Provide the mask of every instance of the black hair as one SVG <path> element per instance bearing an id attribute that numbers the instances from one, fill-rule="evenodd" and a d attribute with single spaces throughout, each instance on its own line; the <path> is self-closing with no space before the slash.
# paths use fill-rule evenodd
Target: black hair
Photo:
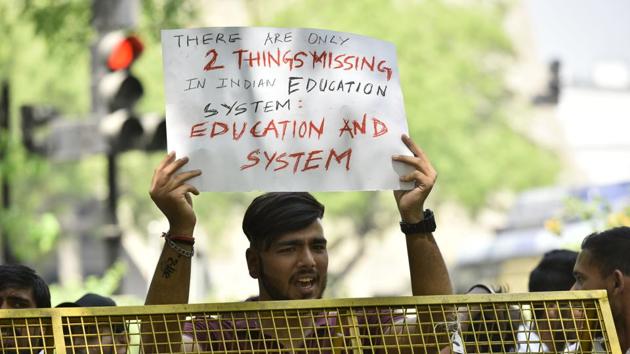
<path id="1" fill-rule="evenodd" d="M 591 259 L 600 270 L 603 275 L 607 275 L 618 269 L 625 275 L 630 275 L 630 227 L 616 227 L 602 232 L 590 234 L 583 241 L 581 247 L 583 251 L 588 250 L 591 256 Z"/>
<path id="2" fill-rule="evenodd" d="M 50 292 L 48 286 L 44 280 L 36 274 L 34 270 L 26 266 L 18 264 L 7 264 L 3 265 L 0 265 L 0 290 L 5 290 L 10 288 L 19 289 L 32 289 L 35 302 L 38 308 L 50 308 L 51 306 Z"/>
<path id="3" fill-rule="evenodd" d="M 273 192 L 261 195 L 254 199 L 246 211 L 244 217 L 242 227 L 245 234 L 253 247 L 258 249 L 263 250 L 269 247 L 274 238 L 286 233 L 296 231 L 309 226 L 318 219 L 323 218 L 324 212 L 324 206 L 315 199 L 311 194 L 304 192 Z"/>
<path id="4" fill-rule="evenodd" d="M 557 249 L 546 252 L 536 267 L 530 273 L 528 287 L 530 292 L 553 291 L 566 291 L 571 289 L 575 281 L 573 274 L 573 270 L 577 257 L 578 253 L 574 251 Z"/>

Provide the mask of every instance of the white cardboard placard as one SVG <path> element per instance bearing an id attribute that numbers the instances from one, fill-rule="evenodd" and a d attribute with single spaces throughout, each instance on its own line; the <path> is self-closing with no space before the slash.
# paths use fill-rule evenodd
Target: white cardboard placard
<path id="1" fill-rule="evenodd" d="M 166 114 L 168 149 L 191 159 L 185 170 L 201 169 L 203 175 L 191 181 L 200 191 L 324 191 L 401 189 L 409 186 L 399 181 L 399 173 L 410 171 L 408 167 L 391 160 L 393 154 L 411 154 L 401 141 L 401 135 L 408 132 L 394 45 L 388 42 L 348 33 L 310 29 L 234 27 L 162 30 L 162 41 L 166 99 Z"/>

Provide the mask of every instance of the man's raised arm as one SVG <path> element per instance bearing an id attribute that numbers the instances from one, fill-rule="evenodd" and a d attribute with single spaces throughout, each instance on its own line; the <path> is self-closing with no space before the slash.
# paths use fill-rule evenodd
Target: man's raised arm
<path id="1" fill-rule="evenodd" d="M 392 159 L 406 164 L 413 167 L 414 171 L 401 177 L 401 181 L 415 183 L 414 189 L 393 191 L 401 218 L 401 230 L 405 233 L 410 270 L 412 292 L 413 296 L 428 295 L 447 295 L 453 293 L 452 287 L 446 266 L 432 233 L 435 228 L 432 212 L 424 210 L 424 203 L 433 187 L 437 177 L 437 173 L 424 152 L 407 136 L 403 134 L 402 139 L 414 156 L 407 156 L 395 155 Z M 394 326 L 391 330 L 398 334 L 397 339 L 387 338 L 384 345 L 398 346 L 403 349 L 399 353 L 439 353 L 442 349 L 449 350 L 449 336 L 446 331 L 434 325 L 447 322 L 445 312 L 438 309 L 437 311 L 424 311 L 415 316 L 408 316 Z M 435 333 L 427 338 L 422 336 L 428 333 Z"/>
<path id="2" fill-rule="evenodd" d="M 192 207 L 192 201 L 190 193 L 198 195 L 198 189 L 186 183 L 191 178 L 200 175 L 200 171 L 177 172 L 188 162 L 187 158 L 176 159 L 175 154 L 170 152 L 161 162 L 155 170 L 151 184 L 150 195 L 152 199 L 169 221 L 169 231 L 164 235 L 165 243 L 154 273 L 145 301 L 145 305 L 170 304 L 183 304 L 188 303 L 190 283 L 191 262 L 194 241 L 193 233 L 196 222 L 196 217 Z M 157 353 L 180 352 L 183 338 L 181 334 L 183 330 L 181 320 L 178 316 L 167 316 L 161 318 L 168 321 L 166 326 L 162 321 L 147 323 L 142 325 L 142 343 L 143 353 Z"/>
<path id="3" fill-rule="evenodd" d="M 432 233 L 435 227 L 432 213 L 424 211 L 424 203 L 434 185 L 437 178 L 437 173 L 425 153 L 407 136 L 403 135 L 402 140 L 414 156 L 406 156 L 396 155 L 392 157 L 394 161 L 402 162 L 413 167 L 414 171 L 400 178 L 402 182 L 415 182 L 415 188 L 408 190 L 393 191 L 401 217 L 401 227 L 405 233 L 410 270 L 412 290 L 412 295 L 445 295 L 454 293 L 452 287 L 447 269 L 440 251 Z"/>
<path id="4" fill-rule="evenodd" d="M 177 159 L 172 151 L 161 162 L 155 170 L 151 184 L 150 195 L 155 204 L 159 208 L 169 221 L 169 230 L 165 237 L 165 243 L 150 285 L 145 304 L 166 304 L 187 303 L 189 294 L 191 262 L 194 241 L 193 233 L 196 222 L 196 217 L 192 207 L 191 193 L 196 195 L 200 194 L 196 188 L 186 183 L 190 179 L 201 174 L 199 170 L 178 173 L 177 171 L 188 162 L 187 157 Z"/>

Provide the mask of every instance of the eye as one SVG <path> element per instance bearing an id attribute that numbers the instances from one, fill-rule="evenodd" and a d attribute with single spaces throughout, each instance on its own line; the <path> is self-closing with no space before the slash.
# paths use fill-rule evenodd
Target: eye
<path id="1" fill-rule="evenodd" d="M 295 247 L 291 246 L 289 247 L 283 247 L 279 249 L 278 250 L 277 252 L 282 254 L 291 253 L 295 251 Z"/>
<path id="2" fill-rule="evenodd" d="M 21 301 L 13 301 L 9 303 L 10 307 L 13 308 L 18 309 L 23 308 L 27 308 L 28 306 L 29 305 L 25 302 Z"/>
<path id="3" fill-rule="evenodd" d="M 313 246 L 313 250 L 321 252 L 326 250 L 326 245 L 324 244 L 316 244 L 314 245 Z"/>

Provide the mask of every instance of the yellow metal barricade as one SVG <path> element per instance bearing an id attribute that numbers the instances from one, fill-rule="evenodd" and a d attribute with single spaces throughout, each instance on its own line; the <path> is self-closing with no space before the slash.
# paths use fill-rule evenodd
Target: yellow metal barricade
<path id="1" fill-rule="evenodd" d="M 589 352 L 621 353 L 605 291 L 580 291 L 519 294 L 499 294 L 311 300 L 121 307 L 0 310 L 0 349 L 2 353 L 173 353 L 178 352 L 241 353 L 426 353 L 448 352 L 457 353 L 503 353 L 517 350 L 542 353 L 541 344 L 549 351 L 578 353 Z"/>

